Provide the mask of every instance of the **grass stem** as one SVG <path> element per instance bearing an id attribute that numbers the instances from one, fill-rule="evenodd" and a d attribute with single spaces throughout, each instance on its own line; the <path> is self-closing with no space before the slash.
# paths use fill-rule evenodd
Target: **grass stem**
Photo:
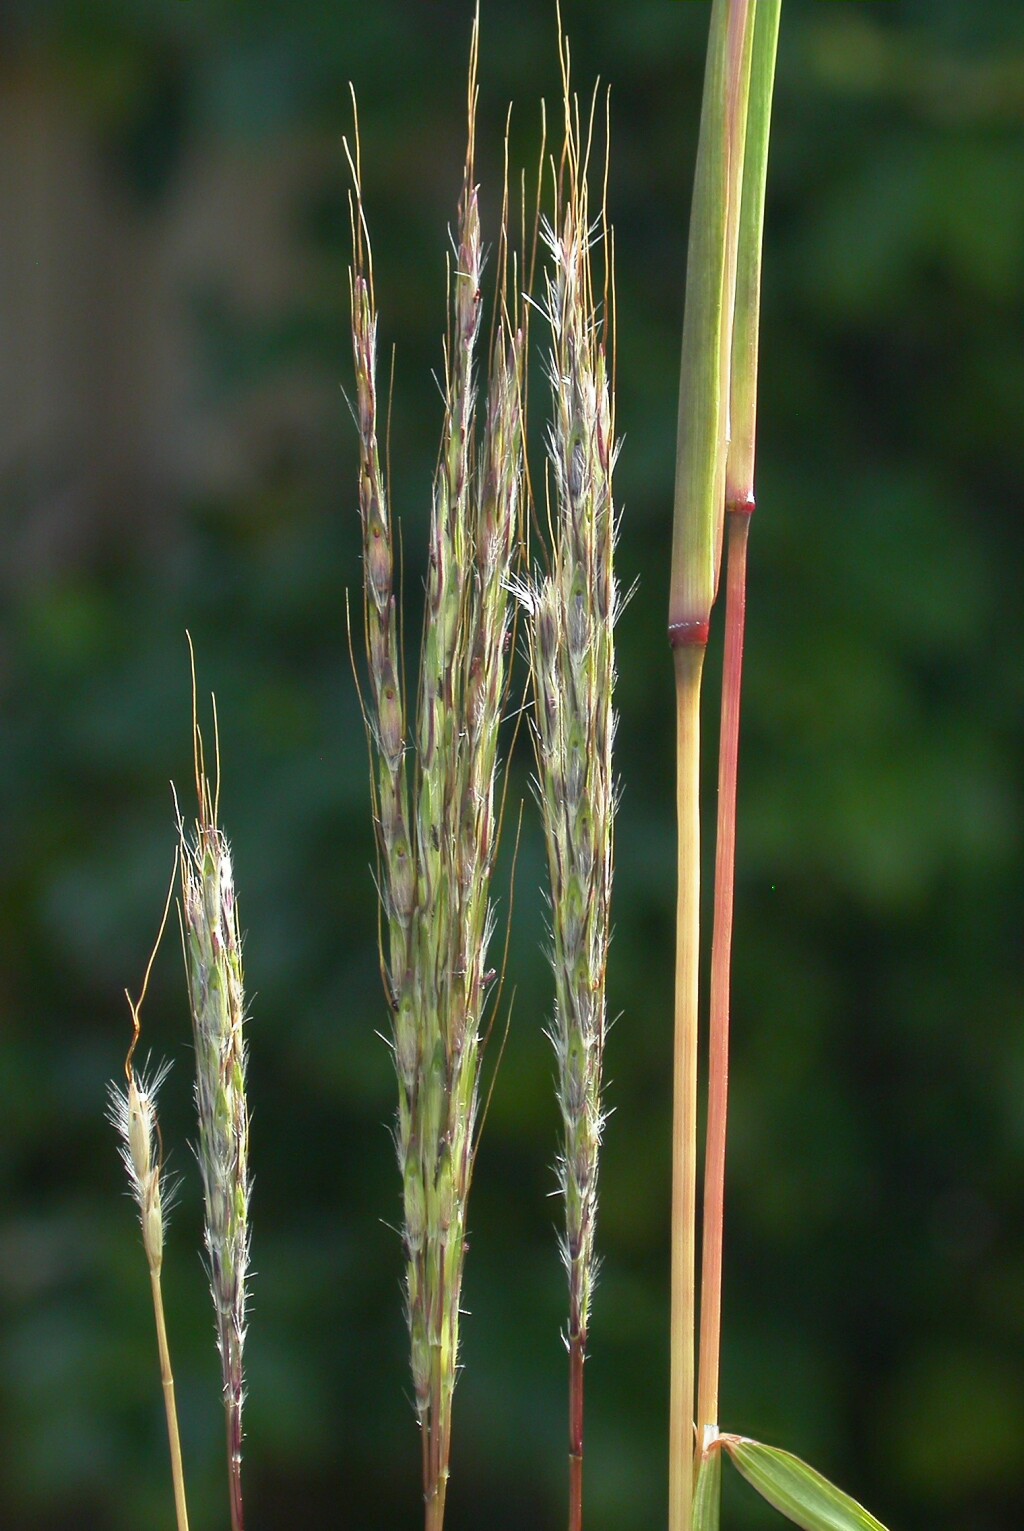
<path id="1" fill-rule="evenodd" d="M 225 1399 L 227 1422 L 227 1451 L 230 1505 L 232 1531 L 244 1531 L 244 1519 L 241 1481 L 242 1443 L 242 1427 L 241 1400 L 232 1396 Z"/>
<path id="2" fill-rule="evenodd" d="M 694 1361 L 696 1317 L 695 1257 L 697 1125 L 697 1064 L 700 870 L 699 771 L 700 757 L 700 699 L 705 647 L 702 634 L 696 642 L 677 643 L 674 652 L 676 680 L 678 864 L 674 1035 L 670 1399 L 669 1531 L 691 1531 L 694 1449 L 693 1443 Z"/>
<path id="3" fill-rule="evenodd" d="M 710 990 L 709 1070 L 702 1238 L 701 1306 L 697 1430 L 698 1450 L 706 1448 L 708 1429 L 718 1425 L 724 1214 L 724 1195 L 728 1088 L 730 1001 L 730 972 L 734 901 L 737 771 L 746 593 L 746 560 L 751 504 L 727 509 L 727 568 L 725 629 L 719 759 L 715 881 Z"/>
<path id="4" fill-rule="evenodd" d="M 754 470 L 763 217 L 769 129 L 781 0 L 759 0 L 750 33 L 746 121 L 735 137 L 747 139 L 742 160 L 742 192 L 732 198 L 731 216 L 735 225 L 735 308 L 729 376 L 731 433 L 725 479 L 725 505 L 728 552 L 720 742 L 715 887 L 711 967 L 708 1107 L 703 1218 L 700 1357 L 698 1395 L 698 1448 L 703 1451 L 718 1420 L 730 1011 L 730 973 L 734 904 L 737 768 L 746 596 L 746 565 L 750 518 L 754 508 Z"/>
<path id="5" fill-rule="evenodd" d="M 179 1531 L 189 1531 L 184 1481 L 184 1474 L 177 1415 L 174 1380 L 171 1365 L 164 1313 L 160 1269 L 151 1267 L 150 1272 L 161 1376 L 165 1404 L 177 1527 Z"/>
<path id="6" fill-rule="evenodd" d="M 438 1455 L 435 1451 L 435 1458 L 430 1469 L 430 1486 L 425 1501 L 425 1531 L 442 1531 L 444 1522 L 448 1473 L 447 1465 L 442 1468 L 436 1459 Z"/>
<path id="7" fill-rule="evenodd" d="M 584 1408 L 584 1372 L 585 1350 L 583 1341 L 579 1338 L 573 1338 L 570 1343 L 569 1418 L 569 1531 L 582 1531 L 583 1521 Z"/>

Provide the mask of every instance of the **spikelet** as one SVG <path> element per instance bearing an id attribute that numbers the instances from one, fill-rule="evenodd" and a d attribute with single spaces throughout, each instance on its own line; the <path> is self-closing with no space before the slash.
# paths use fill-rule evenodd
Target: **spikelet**
<path id="1" fill-rule="evenodd" d="M 217 823 L 217 797 L 204 773 L 201 735 L 194 724 L 198 817 L 192 835 L 187 835 L 179 817 L 182 876 L 182 933 L 195 1048 L 195 1093 L 199 1130 L 197 1154 L 204 1189 L 204 1235 L 221 1363 L 226 1412 L 233 1531 L 242 1531 L 242 1507 L 240 1479 L 249 1239 L 248 1109 L 246 1095 L 246 1046 L 243 1032 L 244 998 L 241 941 L 229 844 Z"/>
<path id="2" fill-rule="evenodd" d="M 121 1138 L 119 1151 L 128 1174 L 131 1193 L 138 1206 L 146 1255 L 151 1271 L 159 1273 L 162 1267 L 165 1221 L 171 1201 L 163 1172 L 156 1112 L 156 1097 L 170 1069 L 170 1063 L 165 1061 L 150 1075 L 129 1065 L 126 1071 L 126 1084 L 121 1086 L 114 1082 L 109 1083 L 107 1117 Z"/>

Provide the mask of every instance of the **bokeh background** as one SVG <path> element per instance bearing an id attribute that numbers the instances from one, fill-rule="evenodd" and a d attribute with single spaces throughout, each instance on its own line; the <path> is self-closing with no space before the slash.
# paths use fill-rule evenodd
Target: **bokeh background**
<path id="1" fill-rule="evenodd" d="M 144 1260 L 103 1103 L 129 1039 L 124 985 L 137 989 L 159 918 L 175 840 L 169 785 L 190 783 L 188 628 L 221 717 L 223 817 L 235 848 L 250 989 L 254 1255 L 246 1466 L 251 1527 L 407 1528 L 418 1525 L 418 1460 L 401 1317 L 397 1179 L 387 1130 L 394 1095 L 377 967 L 366 756 L 345 634 L 345 597 L 360 581 L 346 322 L 348 80 L 357 86 L 385 353 L 395 350 L 391 471 L 414 634 L 436 437 L 447 230 L 460 184 L 470 4 L 406 0 L 6 0 L 0 26 L 0 1524 L 18 1531 L 145 1531 L 171 1523 L 167 1457 Z M 783 21 L 767 221 L 758 515 L 753 530 L 738 886 L 723 1411 L 726 1425 L 796 1449 L 864 1499 L 895 1531 L 1011 1531 L 1024 1515 L 1024 785 L 1024 9 L 1014 0 L 787 1 Z M 611 983 L 610 1102 L 600 1232 L 604 1260 L 588 1375 L 589 1531 L 649 1531 L 665 1522 L 672 867 L 672 677 L 664 630 L 684 255 L 708 7 L 655 0 L 564 0 L 579 86 L 612 85 L 611 215 L 617 234 L 622 585 L 638 587 L 620 622 L 618 881 Z M 552 1164 L 555 1143 L 539 845 L 523 738 L 511 768 L 510 801 L 526 800 L 505 995 L 516 996 L 474 1184 L 449 1526 L 548 1530 L 563 1524 L 565 1374 Z M 173 934 L 155 966 L 144 1043 L 176 1064 L 163 1098 L 163 1131 L 183 1183 L 164 1274 L 195 1531 L 226 1525 L 218 1371 L 201 1263 L 184 982 Z M 490 240 L 495 240 L 506 102 L 513 98 L 512 163 L 536 164 L 540 97 L 559 98 L 553 3 L 483 1 L 479 157 Z M 729 1531 L 774 1523 L 738 1483 L 726 1494 Z M 532 399 L 535 453 L 544 409 L 540 386 Z"/>

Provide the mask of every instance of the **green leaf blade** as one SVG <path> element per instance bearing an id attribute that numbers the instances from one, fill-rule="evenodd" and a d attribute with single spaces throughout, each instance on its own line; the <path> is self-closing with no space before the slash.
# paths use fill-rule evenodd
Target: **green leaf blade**
<path id="1" fill-rule="evenodd" d="M 739 1472 L 764 1499 L 804 1531 L 886 1531 L 885 1527 L 860 1504 L 831 1483 L 813 1468 L 791 1453 L 738 1436 L 721 1436 L 721 1443 Z"/>

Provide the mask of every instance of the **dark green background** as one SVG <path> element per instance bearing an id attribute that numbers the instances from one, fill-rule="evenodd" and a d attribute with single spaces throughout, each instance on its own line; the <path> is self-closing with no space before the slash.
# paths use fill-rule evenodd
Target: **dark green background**
<path id="1" fill-rule="evenodd" d="M 391 465 L 414 633 L 439 403 L 446 229 L 460 184 L 469 3 L 233 0 L 9 0 L 0 19 L 0 90 L 76 126 L 93 178 L 68 177 L 84 207 L 96 184 L 134 241 L 199 238 L 183 209 L 212 159 L 267 196 L 276 229 L 304 274 L 263 284 L 259 231 L 225 212 L 223 240 L 248 282 L 201 266 L 178 298 L 187 368 L 166 378 L 167 424 L 141 443 L 103 355 L 146 323 L 119 240 L 108 251 L 125 289 L 101 331 L 75 330 L 107 257 L 78 266 L 75 247 L 27 253 L 59 277 L 39 326 L 78 366 L 104 441 L 72 431 L 58 460 L 27 430 L 0 464 L 0 1523 L 24 1531 L 142 1531 L 171 1525 L 170 1489 L 145 1267 L 102 1099 L 128 1040 L 124 984 L 137 987 L 161 908 L 174 838 L 168 781 L 190 782 L 186 625 L 221 713 L 223 819 L 233 842 L 247 940 L 255 1190 L 246 1493 L 251 1527 L 415 1527 L 418 1463 L 401 1316 L 397 1178 L 387 1132 L 393 1093 L 377 967 L 366 758 L 345 639 L 344 597 L 360 580 L 346 323 L 347 185 L 340 144 L 356 83 L 385 352 L 397 347 Z M 1011 1531 L 1024 1513 L 1024 985 L 1021 977 L 1024 664 L 1024 9 L 1014 0 L 785 4 L 767 220 L 758 514 L 752 532 L 738 880 L 723 1423 L 798 1451 L 860 1496 L 896 1531 Z M 579 85 L 612 84 L 611 212 L 618 246 L 621 583 L 638 587 L 619 628 L 619 817 L 607 1132 L 588 1406 L 588 1531 L 651 1531 L 665 1523 L 672 865 L 671 671 L 664 631 L 685 240 L 707 18 L 704 4 L 566 2 Z M 526 803 L 506 992 L 516 1001 L 474 1184 L 450 1505 L 450 1531 L 562 1525 L 565 1373 L 551 1165 L 555 1143 L 539 845 L 521 739 L 509 799 Z M 163 1097 L 163 1131 L 184 1184 L 169 1235 L 165 1284 L 195 1531 L 226 1524 L 217 1364 L 201 1262 L 184 985 L 173 937 L 156 965 L 144 1040 L 176 1065 Z M 479 143 L 488 239 L 494 241 L 505 103 L 514 97 L 513 163 L 535 164 L 539 96 L 558 101 L 554 5 L 483 3 Z M 181 417 L 209 426 L 235 450 L 232 472 L 178 474 Z M 32 179 L 12 179 L 2 209 L 2 242 L 32 240 Z M 729 1486 L 725 1531 L 771 1524 L 746 1488 Z M 22 387 L 17 352 L 3 346 L 0 373 L 9 405 Z M 17 296 L 0 278 L 0 340 Z M 36 142 L 7 133 L 7 169 Z M 534 451 L 540 446 L 544 390 L 532 392 Z M 303 167 L 280 192 L 281 154 Z"/>

